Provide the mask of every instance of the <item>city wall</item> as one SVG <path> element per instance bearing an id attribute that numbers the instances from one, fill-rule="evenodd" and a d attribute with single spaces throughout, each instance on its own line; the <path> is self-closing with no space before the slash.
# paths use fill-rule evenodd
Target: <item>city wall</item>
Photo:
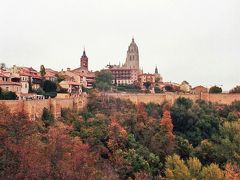
<path id="1" fill-rule="evenodd" d="M 108 95 L 113 97 L 122 99 L 129 100 L 136 104 L 140 102 L 149 103 L 151 102 L 161 104 L 166 101 L 166 102 L 170 102 L 168 103 L 173 104 L 177 98 L 182 97 L 188 98 L 194 101 L 199 100 L 204 100 L 208 102 L 211 102 L 220 104 L 224 104 L 228 105 L 235 101 L 240 101 L 240 94 L 224 94 L 226 93 L 220 94 L 211 94 L 207 93 L 196 95 L 198 94 L 173 94 L 175 93 L 169 94 L 139 94 L 121 93 L 109 93 Z"/>
<path id="2" fill-rule="evenodd" d="M 10 109 L 11 113 L 25 112 L 28 115 L 31 120 L 34 120 L 38 118 L 41 118 L 42 114 L 44 108 L 46 108 L 53 114 L 55 118 L 57 118 L 61 116 L 61 109 L 66 108 L 78 110 L 80 110 L 85 107 L 85 106 L 87 102 L 87 98 L 86 94 L 76 98 L 60 99 L 54 99 L 36 100 L 32 100 L 28 101 L 24 100 L 12 100 L 0 101 L 0 104 L 5 104 Z"/>
<path id="3" fill-rule="evenodd" d="M 41 118 L 44 107 L 51 111 L 55 118 L 61 117 L 61 109 L 66 108 L 78 110 L 82 109 L 86 106 L 87 102 L 87 95 L 83 94 L 82 96 L 75 98 L 56 99 L 34 100 L 29 101 L 23 100 L 18 100 L 0 101 L 0 104 L 4 104 L 9 108 L 12 113 L 23 112 L 27 113 L 30 119 L 34 120 L 38 118 Z M 172 104 L 174 103 L 177 98 L 182 97 L 188 98 L 194 101 L 199 100 L 204 100 L 210 102 L 228 105 L 235 101 L 240 101 L 240 94 L 207 94 L 209 93 L 199 95 L 189 94 L 145 94 L 111 93 L 106 94 L 113 97 L 122 99 L 129 100 L 136 104 L 141 102 L 148 103 L 152 102 L 160 104 L 166 101 Z"/>

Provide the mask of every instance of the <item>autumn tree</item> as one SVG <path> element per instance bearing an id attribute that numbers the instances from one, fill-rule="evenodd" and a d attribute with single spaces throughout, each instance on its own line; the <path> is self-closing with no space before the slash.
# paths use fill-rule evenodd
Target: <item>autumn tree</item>
<path id="1" fill-rule="evenodd" d="M 168 156 L 166 159 L 166 164 L 165 175 L 167 179 L 173 180 L 177 179 L 181 180 L 185 180 L 190 179 L 191 176 L 188 168 L 184 162 L 183 159 L 182 161 L 178 155 L 174 155 L 172 156 Z"/>
<path id="2" fill-rule="evenodd" d="M 88 145 L 82 143 L 80 139 L 76 137 L 76 138 L 72 139 L 69 135 L 69 130 L 71 130 L 67 126 L 63 126 L 60 124 L 59 126 L 50 128 L 47 138 L 48 142 L 46 154 L 48 159 L 50 163 L 50 167 L 51 171 L 50 177 L 54 179 L 82 179 L 93 178 L 95 174 L 94 161 L 93 156 L 89 150 Z"/>
<path id="3" fill-rule="evenodd" d="M 160 122 L 160 126 L 165 129 L 166 135 L 171 143 L 172 142 L 175 140 L 175 135 L 173 133 L 173 126 L 171 116 L 169 111 L 167 110 L 165 110 L 163 114 L 163 116 Z"/>
<path id="4" fill-rule="evenodd" d="M 48 163 L 44 155 L 44 151 L 42 142 L 40 141 L 41 137 L 39 135 L 37 131 L 37 126 L 35 122 L 28 120 L 27 116 L 23 113 L 11 114 L 8 109 L 4 105 L 0 105 L 0 159 L 0 179 L 35 179 L 46 178 L 48 173 Z"/>
<path id="5" fill-rule="evenodd" d="M 170 114 L 171 113 L 167 110 L 165 110 L 162 118 L 160 121 L 159 127 L 159 131 L 156 132 L 154 136 L 152 136 L 151 142 L 151 146 L 152 150 L 160 156 L 162 156 L 164 157 L 173 153 L 175 145 L 175 136 L 173 133 L 173 126 Z"/>
<path id="6" fill-rule="evenodd" d="M 124 147 L 124 141 L 125 141 L 127 137 L 127 133 L 125 129 L 119 124 L 115 118 L 111 118 L 111 122 L 109 126 L 108 125 L 109 135 L 108 146 L 109 146 L 111 150 L 115 151 L 120 148 Z"/>
<path id="7" fill-rule="evenodd" d="M 225 178 L 228 180 L 238 180 L 240 177 L 240 169 L 237 164 L 235 164 L 227 163 L 225 167 Z"/>
<path id="8" fill-rule="evenodd" d="M 211 179 L 218 180 L 223 180 L 225 179 L 224 174 L 224 173 L 219 167 L 217 164 L 210 164 L 209 166 L 203 167 L 202 172 L 201 170 L 201 175 L 200 175 L 202 179 L 209 180 L 213 180 Z"/>
<path id="9" fill-rule="evenodd" d="M 189 158 L 186 163 L 177 155 L 172 155 L 174 156 L 168 156 L 166 159 L 166 164 L 165 175 L 167 179 L 176 180 L 174 179 L 185 180 L 199 179 L 210 180 L 214 179 L 219 180 L 224 180 L 225 178 L 224 171 L 220 169 L 218 165 L 214 164 L 213 163 L 207 166 L 202 167 L 202 165 L 200 161 L 196 158 Z"/>

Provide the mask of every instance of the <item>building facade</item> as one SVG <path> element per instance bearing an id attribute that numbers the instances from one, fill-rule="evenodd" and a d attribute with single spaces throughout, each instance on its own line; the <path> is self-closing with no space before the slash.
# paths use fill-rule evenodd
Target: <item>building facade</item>
<path id="1" fill-rule="evenodd" d="M 104 70 L 112 73 L 113 79 L 112 83 L 118 85 L 126 85 L 137 84 L 138 82 L 138 76 L 141 72 L 139 66 L 139 52 L 138 47 L 133 38 L 132 41 L 129 46 L 127 52 L 126 60 L 124 64 L 121 67 L 120 63 L 119 65 L 107 65 L 108 68 Z"/>
<path id="2" fill-rule="evenodd" d="M 124 68 L 131 69 L 137 69 L 139 72 L 139 54 L 138 47 L 134 40 L 134 38 L 132 38 L 132 41 L 128 48 L 127 53 L 126 61 L 124 65 L 123 66 Z"/>
<path id="3" fill-rule="evenodd" d="M 87 58 L 86 53 L 85 49 L 84 49 L 82 57 L 80 59 L 80 67 L 84 68 L 84 69 L 88 70 L 88 56 Z"/>

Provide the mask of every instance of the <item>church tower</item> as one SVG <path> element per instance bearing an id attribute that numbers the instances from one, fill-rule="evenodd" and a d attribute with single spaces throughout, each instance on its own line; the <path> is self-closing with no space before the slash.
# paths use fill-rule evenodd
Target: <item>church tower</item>
<path id="1" fill-rule="evenodd" d="M 85 69 L 88 70 L 88 56 L 87 58 L 85 50 L 84 48 L 83 54 L 80 60 L 80 67 Z"/>
<path id="2" fill-rule="evenodd" d="M 137 69 L 139 72 L 139 56 L 138 47 L 134 40 L 134 38 L 132 38 L 132 41 L 128 48 L 126 61 L 124 65 L 125 68 L 132 69 Z"/>

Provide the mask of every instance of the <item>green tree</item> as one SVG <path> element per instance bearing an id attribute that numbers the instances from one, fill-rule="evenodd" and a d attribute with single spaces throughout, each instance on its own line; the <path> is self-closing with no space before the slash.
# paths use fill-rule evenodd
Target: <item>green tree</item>
<path id="1" fill-rule="evenodd" d="M 57 93 L 57 87 L 56 83 L 53 82 L 49 80 L 45 80 L 43 83 L 43 91 L 45 92 L 44 95 L 48 97 L 52 97 L 52 98 L 56 97 Z"/>
<path id="2" fill-rule="evenodd" d="M 45 127 L 47 127 L 51 125 L 54 121 L 54 118 L 51 112 L 46 108 L 45 109 L 44 107 L 42 116 L 42 120 L 44 123 Z"/>
<path id="3" fill-rule="evenodd" d="M 111 89 L 112 85 L 112 83 L 113 77 L 111 73 L 106 71 L 99 71 L 101 72 L 97 72 L 96 75 L 95 87 L 101 91 L 104 91 L 105 92 Z"/>
<path id="4" fill-rule="evenodd" d="M 238 86 L 234 87 L 233 89 L 231 89 L 229 93 L 240 93 L 240 86 Z"/>
<path id="5" fill-rule="evenodd" d="M 156 86 L 157 87 L 154 87 L 155 94 L 156 93 L 162 93 L 163 92 L 160 88 Z"/>
<path id="6" fill-rule="evenodd" d="M 229 122 L 224 122 L 223 126 L 220 129 L 220 137 L 218 137 L 218 141 L 219 141 L 215 146 L 216 150 L 216 154 L 218 162 L 219 163 L 234 162 L 236 162 L 240 167 L 240 119 L 239 121 Z"/>
<path id="7" fill-rule="evenodd" d="M 44 81 L 43 86 L 43 90 L 46 92 L 56 92 L 57 86 L 55 85 L 57 84 L 49 80 L 45 80 L 47 81 Z"/>
<path id="8" fill-rule="evenodd" d="M 222 88 L 217 86 L 213 86 L 209 89 L 209 93 L 218 94 L 218 93 L 222 93 Z"/>
<path id="9" fill-rule="evenodd" d="M 174 88 L 170 85 L 167 85 L 164 87 L 165 91 L 170 92 L 175 92 Z"/>
<path id="10" fill-rule="evenodd" d="M 42 77 L 44 77 L 46 73 L 46 71 L 44 65 L 41 65 L 40 68 L 40 73 Z"/>
<path id="11" fill-rule="evenodd" d="M 17 98 L 17 96 L 15 92 L 9 91 L 3 91 L 1 87 L 0 88 L 0 100 L 16 100 Z"/>
<path id="12" fill-rule="evenodd" d="M 151 85 L 151 82 L 147 81 L 148 82 L 144 82 L 144 84 L 143 84 L 148 91 Z"/>

